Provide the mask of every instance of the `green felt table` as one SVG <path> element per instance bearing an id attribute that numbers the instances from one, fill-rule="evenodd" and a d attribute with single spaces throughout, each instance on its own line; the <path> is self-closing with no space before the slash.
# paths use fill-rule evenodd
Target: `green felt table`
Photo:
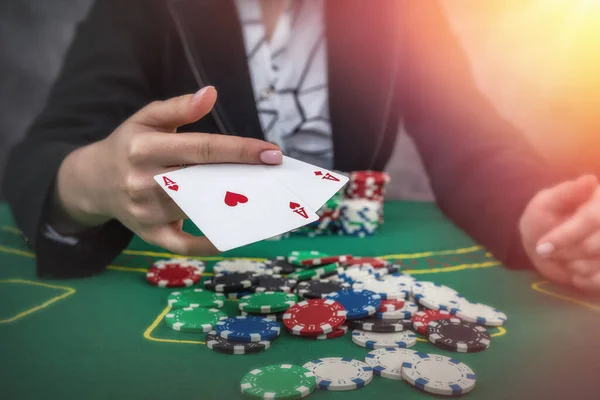
<path id="1" fill-rule="evenodd" d="M 72 280 L 40 280 L 36 278 L 34 255 L 21 238 L 6 205 L 0 206 L 0 397 L 26 399 L 81 399 L 162 398 L 234 399 L 241 397 L 239 383 L 243 375 L 254 368 L 271 364 L 288 363 L 301 365 L 310 360 L 322 357 L 343 356 L 362 360 L 369 350 L 353 344 L 350 335 L 332 340 L 311 341 L 283 333 L 266 352 L 253 355 L 226 355 L 212 352 L 203 345 L 204 335 L 172 331 L 161 320 L 167 312 L 166 297 L 173 289 L 156 288 L 145 282 L 145 273 L 151 261 L 171 256 L 136 239 L 102 274 L 89 278 Z M 509 271 L 445 218 L 433 204 L 413 202 L 386 202 L 386 221 L 376 236 L 364 239 L 344 237 L 296 238 L 258 243 L 234 250 L 220 256 L 206 258 L 208 276 L 215 261 L 230 257 L 268 258 L 295 250 L 319 250 L 333 254 L 349 253 L 368 256 L 382 256 L 400 263 L 420 280 L 428 280 L 451 286 L 472 300 L 490 304 L 506 312 L 509 320 L 504 327 L 490 329 L 493 339 L 489 349 L 481 353 L 463 354 L 444 351 L 421 339 L 414 348 L 420 351 L 452 356 L 468 364 L 477 374 L 477 386 L 466 398 L 490 399 L 503 398 L 552 398 L 576 392 L 578 398 L 598 398 L 598 333 L 600 329 L 600 300 L 582 296 L 562 287 L 545 281 L 532 271 Z M 316 391 L 310 396 L 315 399 L 418 398 L 430 397 L 403 382 L 375 377 L 372 383 L 360 390 L 349 392 Z M 229 315 L 237 315 L 237 303 L 229 300 L 224 309 Z"/>

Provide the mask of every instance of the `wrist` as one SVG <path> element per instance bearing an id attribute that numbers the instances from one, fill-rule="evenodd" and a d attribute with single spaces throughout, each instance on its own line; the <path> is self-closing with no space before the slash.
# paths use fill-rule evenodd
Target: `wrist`
<path id="1" fill-rule="evenodd" d="M 99 196 L 95 189 L 101 187 L 95 180 L 98 167 L 95 155 L 96 149 L 100 141 L 80 148 L 72 152 L 64 159 L 59 168 L 57 175 L 51 202 L 49 222 L 58 228 L 63 227 L 62 231 L 83 230 L 103 224 L 110 219 L 109 214 L 102 210 L 101 196 Z M 90 167 L 94 165 L 94 172 Z"/>

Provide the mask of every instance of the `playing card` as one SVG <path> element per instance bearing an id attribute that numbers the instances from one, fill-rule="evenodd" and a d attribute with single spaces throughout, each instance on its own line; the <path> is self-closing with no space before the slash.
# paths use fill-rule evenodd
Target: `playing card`
<path id="1" fill-rule="evenodd" d="M 280 180 L 292 191 L 302 199 L 303 199 L 307 206 L 315 210 L 320 208 L 350 180 L 346 176 L 288 157 L 284 156 L 282 164 L 274 166 L 264 166 L 268 171 Z"/>
<path id="2" fill-rule="evenodd" d="M 155 176 L 155 180 L 196 225 L 221 252 L 268 238 L 300 227 L 318 219 L 316 213 L 302 199 L 266 170 L 264 165 L 227 164 L 213 164 L 209 165 L 198 165 Z"/>

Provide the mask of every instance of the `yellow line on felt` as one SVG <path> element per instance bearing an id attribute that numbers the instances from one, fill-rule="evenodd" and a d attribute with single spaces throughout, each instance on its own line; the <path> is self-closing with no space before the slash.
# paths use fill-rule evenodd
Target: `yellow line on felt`
<path id="1" fill-rule="evenodd" d="M 484 247 L 478 245 L 465 248 L 461 248 L 450 250 L 433 251 L 418 253 L 403 253 L 380 256 L 378 258 L 389 259 L 405 259 L 422 258 L 435 256 L 440 255 L 449 255 L 462 254 L 479 251 Z"/>
<path id="2" fill-rule="evenodd" d="M 171 306 L 167 305 L 165 309 L 161 313 L 146 330 L 143 335 L 144 338 L 151 341 L 170 343 L 198 344 L 204 345 L 206 342 L 199 341 L 185 340 L 165 339 L 152 337 L 151 335 L 154 330 L 167 313 L 171 310 Z"/>
<path id="3" fill-rule="evenodd" d="M 21 231 L 19 229 L 9 226 L 2 226 L 1 229 L 8 232 L 19 235 L 21 234 Z"/>
<path id="4" fill-rule="evenodd" d="M 593 304 L 564 295 L 552 292 L 546 289 L 541 288 L 541 286 L 550 283 L 549 281 L 546 280 L 542 281 L 534 282 L 531 286 L 532 289 L 539 292 L 549 296 L 555 297 L 564 301 L 571 302 L 590 309 L 600 312 L 600 306 Z"/>
<path id="5" fill-rule="evenodd" d="M 7 279 L 5 280 L 0 280 L 0 284 L 4 284 L 15 283 L 35 285 L 54 289 L 65 290 L 65 293 L 54 297 L 37 306 L 33 307 L 22 312 L 8 319 L 0 320 L 0 323 L 9 323 L 17 320 L 37 311 L 47 307 L 54 303 L 67 297 L 75 293 L 77 291 L 70 287 L 53 285 L 41 282 L 32 281 L 20 279 Z"/>
<path id="6" fill-rule="evenodd" d="M 18 249 L 8 247 L 0 245 L 0 252 L 19 255 L 32 258 L 35 258 L 35 254 L 34 254 L 30 252 Z"/>
<path id="7" fill-rule="evenodd" d="M 490 261 L 482 263 L 462 264 L 455 266 L 439 268 L 432 269 L 412 270 L 402 270 L 401 273 L 412 274 L 423 274 L 436 273 L 453 272 L 470 269 L 477 269 L 488 268 L 500 265 L 502 264 L 498 261 Z"/>

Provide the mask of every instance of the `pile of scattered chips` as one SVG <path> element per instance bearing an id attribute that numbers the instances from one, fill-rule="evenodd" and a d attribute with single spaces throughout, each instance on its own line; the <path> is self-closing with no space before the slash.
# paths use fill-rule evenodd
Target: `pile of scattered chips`
<path id="1" fill-rule="evenodd" d="M 195 287 L 172 292 L 167 299 L 170 309 L 165 316 L 165 324 L 175 331 L 206 334 L 206 346 L 213 351 L 228 354 L 253 354 L 269 349 L 273 341 L 281 335 L 282 327 L 293 337 L 312 340 L 325 340 L 344 337 L 350 327 L 352 343 L 370 350 L 363 361 L 336 357 L 316 359 L 299 366 L 289 364 L 271 365 L 250 371 L 242 380 L 241 389 L 246 395 L 259 398 L 299 398 L 307 396 L 317 388 L 324 390 L 355 390 L 369 384 L 375 375 L 390 379 L 401 380 L 423 391 L 439 395 L 460 395 L 473 390 L 476 380 L 475 373 L 466 365 L 456 359 L 412 350 L 421 335 L 427 337 L 429 342 L 447 351 L 464 352 L 481 352 L 490 346 L 491 338 L 485 326 L 500 326 L 506 322 L 506 315 L 493 307 L 470 301 L 450 287 L 426 281 L 417 281 L 413 276 L 401 273 L 401 267 L 382 259 L 309 251 L 298 251 L 263 262 L 245 259 L 222 260 L 214 265 L 215 274 L 203 282 L 203 288 Z M 205 265 L 195 260 L 173 259 L 156 262 L 148 272 L 147 282 L 160 287 L 190 286 L 199 282 Z M 220 310 L 227 299 L 239 299 L 240 316 L 228 316 Z"/>

